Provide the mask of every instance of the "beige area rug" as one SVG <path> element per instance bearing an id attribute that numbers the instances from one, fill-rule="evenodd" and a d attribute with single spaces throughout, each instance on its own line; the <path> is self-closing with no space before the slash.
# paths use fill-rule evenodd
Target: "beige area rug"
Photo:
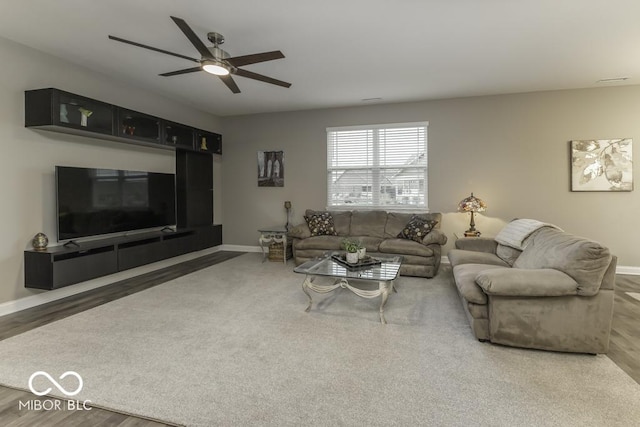
<path id="1" fill-rule="evenodd" d="M 303 277 L 292 272 L 292 264 L 260 263 L 260 254 L 248 254 L 0 342 L 0 383 L 26 389 L 29 377 L 36 371 L 45 371 L 55 378 L 70 370 L 81 375 L 85 386 L 74 399 L 91 401 L 103 407 L 192 426 L 288 426 L 307 425 L 336 426 L 483 425 L 490 426 L 632 426 L 640 420 L 640 386 L 605 356 L 576 355 L 508 348 L 479 342 L 473 337 L 451 281 L 451 271 L 445 265 L 436 279 L 400 278 L 399 292 L 391 297 L 386 309 L 387 325 L 379 324 L 378 301 L 361 299 L 344 288 L 333 294 L 317 296 L 312 312 L 305 314 L 306 298 L 301 289 Z M 34 383 L 38 390 L 52 386 L 54 395 L 62 395 L 46 378 L 41 377 Z M 68 390 L 75 388 L 68 377 L 60 384 Z"/>

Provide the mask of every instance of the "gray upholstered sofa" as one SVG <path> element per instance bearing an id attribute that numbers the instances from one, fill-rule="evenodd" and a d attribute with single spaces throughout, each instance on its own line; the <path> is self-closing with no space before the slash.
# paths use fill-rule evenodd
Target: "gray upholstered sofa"
<path id="1" fill-rule="evenodd" d="M 289 236 L 292 240 L 293 255 L 296 265 L 322 255 L 330 251 L 339 251 L 343 240 L 347 238 L 361 242 L 366 248 L 367 254 L 373 256 L 377 254 L 392 255 L 402 255 L 404 259 L 400 271 L 401 275 L 425 277 L 430 278 L 437 274 L 441 259 L 441 247 L 448 239 L 440 229 L 442 217 L 441 213 L 430 213 L 417 215 L 422 219 L 438 221 L 434 227 L 420 242 L 396 237 L 411 219 L 414 214 L 382 211 L 378 210 L 356 211 L 330 211 L 333 222 L 337 235 L 322 235 L 312 236 L 311 231 L 306 223 L 295 226 L 289 232 Z M 306 210 L 305 216 L 309 216 L 323 211 Z"/>
<path id="2" fill-rule="evenodd" d="M 449 250 L 448 257 L 452 266 L 456 286 L 474 334 L 478 339 L 511 346 L 570 352 L 593 353 L 607 353 L 613 309 L 616 259 L 607 248 L 594 241 L 574 236 L 552 227 L 545 226 L 536 230 L 524 241 L 523 250 L 507 246 L 490 238 L 465 238 L 455 241 L 456 249 Z"/>

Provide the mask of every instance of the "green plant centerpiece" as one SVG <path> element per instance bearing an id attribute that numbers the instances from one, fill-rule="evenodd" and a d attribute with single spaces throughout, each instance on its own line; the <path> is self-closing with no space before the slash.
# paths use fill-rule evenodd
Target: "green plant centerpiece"
<path id="1" fill-rule="evenodd" d="M 344 239 L 342 242 L 342 246 L 345 251 L 349 253 L 356 253 L 360 247 L 361 246 L 359 242 L 353 241 L 348 239 Z"/>
<path id="2" fill-rule="evenodd" d="M 358 252 L 361 246 L 359 242 L 347 239 L 342 240 L 342 246 L 346 252 L 346 262 L 354 264 L 358 262 Z"/>

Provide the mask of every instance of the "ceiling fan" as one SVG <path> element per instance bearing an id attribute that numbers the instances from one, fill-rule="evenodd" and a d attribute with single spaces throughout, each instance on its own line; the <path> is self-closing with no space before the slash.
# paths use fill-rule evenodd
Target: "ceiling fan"
<path id="1" fill-rule="evenodd" d="M 233 79 L 232 74 L 288 88 L 292 85 L 286 82 L 239 68 L 241 66 L 285 58 L 280 50 L 240 56 L 232 57 L 218 46 L 224 43 L 224 38 L 221 34 L 210 31 L 207 35 L 208 40 L 213 43 L 213 47 L 207 47 L 183 19 L 171 16 L 172 19 L 201 55 L 201 59 L 198 59 L 109 35 L 109 39 L 192 61 L 198 63 L 197 67 L 190 68 L 159 74 L 166 77 L 195 72 L 204 71 L 218 76 L 233 93 L 240 93 L 240 89 Z"/>

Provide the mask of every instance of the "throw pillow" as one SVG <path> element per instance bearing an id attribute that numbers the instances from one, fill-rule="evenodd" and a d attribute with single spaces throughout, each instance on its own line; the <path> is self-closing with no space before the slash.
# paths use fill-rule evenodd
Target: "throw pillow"
<path id="1" fill-rule="evenodd" d="M 328 212 L 321 212 L 323 213 L 318 213 L 307 216 L 304 216 L 312 236 L 329 235 L 337 235 L 334 225 L 333 216 Z"/>
<path id="2" fill-rule="evenodd" d="M 421 242 L 424 238 L 433 228 L 437 223 L 437 221 L 424 219 L 414 215 L 411 219 L 397 236 L 399 238 L 409 239 L 417 242 Z"/>

